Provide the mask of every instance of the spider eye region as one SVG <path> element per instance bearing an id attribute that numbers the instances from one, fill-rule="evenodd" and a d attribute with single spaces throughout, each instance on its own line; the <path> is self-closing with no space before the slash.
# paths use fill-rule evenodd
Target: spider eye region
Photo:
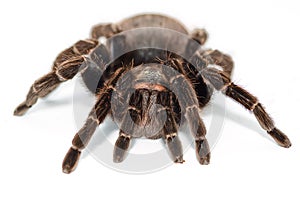
<path id="1" fill-rule="evenodd" d="M 161 91 L 166 90 L 167 84 L 166 78 L 163 73 L 160 67 L 160 64 L 155 64 L 148 66 L 144 66 L 142 65 L 134 69 L 133 73 L 134 73 L 136 77 L 135 84 L 135 89 L 147 89 Z"/>

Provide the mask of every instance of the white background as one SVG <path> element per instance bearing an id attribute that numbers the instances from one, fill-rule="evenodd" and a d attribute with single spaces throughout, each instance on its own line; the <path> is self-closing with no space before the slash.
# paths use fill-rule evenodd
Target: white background
<path id="1" fill-rule="evenodd" d="M 0 175 L 0 199 L 158 199 L 299 199 L 300 160 L 299 105 L 300 100 L 299 87 L 300 6 L 296 0 L 240 1 L 171 1 L 167 0 L 135 1 L 36 1 L 12 1 L 0 2 L 1 35 L 0 39 L 1 51 L 1 80 L 0 89 L 1 93 L 0 116 L 1 154 Z M 141 175 L 130 175 L 114 171 L 100 164 L 90 156 L 86 156 L 81 160 L 77 169 L 73 174 L 66 175 L 61 172 L 61 162 L 77 129 L 74 123 L 72 102 L 73 82 L 66 83 L 45 100 L 41 100 L 23 117 L 12 117 L 13 110 L 24 98 L 33 81 L 48 71 L 56 54 L 80 39 L 88 38 L 91 26 L 100 22 L 114 22 L 141 12 L 159 12 L 174 16 L 185 24 L 188 28 L 205 27 L 211 34 L 206 46 L 219 49 L 233 56 L 235 63 L 233 80 L 258 96 L 276 122 L 277 126 L 289 136 L 294 145 L 289 149 L 283 149 L 276 145 L 261 129 L 253 116 L 242 107 L 227 99 L 226 104 L 227 114 L 221 138 L 212 152 L 211 164 L 207 166 L 199 166 L 192 148 L 184 155 L 186 162 L 182 165 L 173 165 L 159 172 Z"/>

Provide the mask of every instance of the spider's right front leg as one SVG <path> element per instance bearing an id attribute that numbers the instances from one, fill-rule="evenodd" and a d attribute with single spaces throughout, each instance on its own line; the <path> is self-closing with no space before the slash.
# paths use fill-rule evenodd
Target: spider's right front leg
<path id="1" fill-rule="evenodd" d="M 37 102 L 38 98 L 43 97 L 47 95 L 52 91 L 61 83 L 71 79 L 77 74 L 85 60 L 84 55 L 88 54 L 92 50 L 97 47 L 99 41 L 93 40 L 81 40 L 76 43 L 71 47 L 60 53 L 56 59 L 52 68 L 52 71 L 35 81 L 31 87 L 27 95 L 26 100 L 17 107 L 14 112 L 14 115 L 20 116 L 24 114 L 27 110 Z"/>

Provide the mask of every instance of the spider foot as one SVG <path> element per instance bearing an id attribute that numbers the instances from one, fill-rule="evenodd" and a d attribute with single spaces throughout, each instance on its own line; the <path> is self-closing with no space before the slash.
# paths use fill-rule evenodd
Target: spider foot
<path id="1" fill-rule="evenodd" d="M 25 102 L 21 103 L 14 111 L 14 115 L 17 116 L 21 116 L 25 114 L 28 110 L 28 109 L 32 107 L 25 104 L 27 103 Z"/>
<path id="2" fill-rule="evenodd" d="M 123 160 L 124 162 L 124 160 L 126 156 L 126 151 L 122 149 L 118 148 L 117 147 L 114 151 L 113 158 L 113 162 L 117 163 L 121 163 Z"/>
<path id="3" fill-rule="evenodd" d="M 119 163 L 123 161 L 126 157 L 128 152 L 128 150 L 130 143 L 130 136 L 129 136 L 124 133 L 122 131 L 115 144 L 115 146 L 113 156 L 113 160 L 115 163 Z"/>
<path id="4" fill-rule="evenodd" d="M 175 163 L 179 163 L 182 164 L 186 161 L 183 159 L 183 156 L 181 156 L 177 157 L 174 161 Z"/>
<path id="5" fill-rule="evenodd" d="M 282 132 L 279 129 L 275 128 L 270 131 L 268 131 L 268 132 L 279 145 L 285 148 L 287 148 L 291 147 L 292 144 L 291 143 L 288 137 Z"/>
<path id="6" fill-rule="evenodd" d="M 166 140 L 166 141 L 168 152 L 171 158 L 174 162 L 175 163 L 181 163 L 186 162 L 183 159 L 183 153 L 182 146 L 181 142 L 179 138 L 176 132 L 176 134 L 171 134 L 167 135 Z"/>
<path id="7" fill-rule="evenodd" d="M 75 170 L 76 167 L 78 163 L 80 156 L 81 152 L 79 150 L 75 149 L 72 146 L 67 153 L 65 157 L 62 165 L 62 169 L 64 173 L 68 174 Z"/>
<path id="8" fill-rule="evenodd" d="M 208 165 L 210 162 L 210 152 L 209 145 L 206 139 L 199 139 L 201 140 L 197 140 L 195 141 L 196 147 L 196 152 L 197 158 L 200 164 L 203 165 Z"/>

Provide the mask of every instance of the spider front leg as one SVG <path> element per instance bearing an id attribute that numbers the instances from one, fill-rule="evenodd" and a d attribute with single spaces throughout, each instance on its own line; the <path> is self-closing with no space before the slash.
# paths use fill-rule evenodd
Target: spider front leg
<path id="1" fill-rule="evenodd" d="M 157 103 L 162 106 L 162 107 L 157 110 L 158 113 L 156 118 L 160 123 L 164 122 L 162 129 L 159 131 L 159 135 L 163 138 L 167 148 L 169 154 L 172 160 L 176 163 L 181 163 L 185 162 L 183 159 L 183 153 L 182 144 L 179 137 L 178 136 L 178 124 L 177 124 L 175 119 L 176 115 L 180 114 L 173 110 L 171 104 L 173 103 L 171 98 L 175 97 L 173 93 L 169 91 L 160 91 L 158 94 Z"/>
<path id="2" fill-rule="evenodd" d="M 196 155 L 198 160 L 200 164 L 205 165 L 209 164 L 210 160 L 210 150 L 208 142 L 205 136 L 206 134 L 206 129 L 204 124 L 199 114 L 200 110 L 198 106 L 199 105 L 192 105 L 194 106 L 187 107 L 185 115 L 190 127 L 190 129 L 195 139 L 195 145 Z"/>
<path id="3" fill-rule="evenodd" d="M 205 136 L 206 134 L 206 129 L 204 124 L 200 116 L 200 110 L 195 92 L 193 89 L 191 84 L 187 81 L 183 75 L 173 75 L 173 77 L 168 77 L 170 81 L 170 85 L 172 90 L 177 96 L 181 108 L 185 108 L 184 114 L 189 126 L 190 131 L 195 139 L 195 145 L 196 155 L 198 160 L 200 164 L 205 165 L 209 164 L 210 160 L 210 150 L 208 142 Z"/>
<path id="4" fill-rule="evenodd" d="M 133 106 L 129 108 L 125 114 L 121 123 L 122 123 L 120 129 L 119 136 L 115 143 L 113 155 L 113 160 L 115 163 L 119 163 L 123 161 L 126 157 L 127 156 L 130 143 L 132 136 L 132 134 L 136 131 L 137 127 L 141 120 L 140 118 L 140 114 L 134 106 Z M 128 97 L 125 101 L 126 103 L 129 99 L 129 95 L 124 95 Z M 112 106 L 116 106 L 118 105 L 114 105 Z M 121 103 L 123 102 L 118 102 Z"/>
<path id="5" fill-rule="evenodd" d="M 119 136 L 115 143 L 114 151 L 113 156 L 113 160 L 115 163 L 119 163 L 123 161 L 127 155 L 130 144 L 131 138 L 132 137 L 124 132 L 125 131 L 120 130 Z"/>
<path id="6" fill-rule="evenodd" d="M 60 53 L 56 59 L 52 68 L 52 71 L 35 81 L 31 87 L 27 95 L 26 100 L 17 107 L 14 112 L 14 115 L 20 116 L 24 114 L 27 110 L 35 104 L 40 97 L 44 97 L 54 90 L 60 83 L 64 82 L 73 78 L 77 74 L 85 60 L 84 55 L 88 54 L 92 50 L 98 45 L 98 41 L 94 40 L 81 40 L 73 45 L 73 46 Z"/>
<path id="7" fill-rule="evenodd" d="M 170 109 L 171 108 L 166 108 L 167 116 L 167 118 L 165 124 L 163 128 L 163 137 L 165 140 L 169 153 L 171 157 L 175 163 L 181 163 L 185 162 L 183 159 L 183 154 L 182 145 L 180 140 L 178 136 L 178 128 L 174 118 L 174 116 Z"/>
<path id="8" fill-rule="evenodd" d="M 261 104 L 256 97 L 251 94 L 244 89 L 238 86 L 231 82 L 230 78 L 223 72 L 214 68 L 205 68 L 201 73 L 205 80 L 210 84 L 216 89 L 222 91 L 226 95 L 241 104 L 247 109 L 253 113 L 258 121 L 261 127 L 266 130 L 269 135 L 272 136 L 275 141 L 281 146 L 287 148 L 291 146 L 291 143 L 287 136 L 275 127 L 273 120 L 271 118 L 266 112 Z"/>
<path id="9" fill-rule="evenodd" d="M 63 161 L 62 168 L 64 173 L 71 173 L 76 167 L 80 157 L 81 151 L 85 148 L 92 137 L 96 129 L 103 121 L 109 112 L 111 108 L 110 100 L 113 89 L 109 87 L 108 88 L 104 88 L 102 92 L 99 93 L 98 99 L 94 107 L 90 113 L 83 127 L 76 134 L 72 142 L 72 146 L 67 153 Z"/>

